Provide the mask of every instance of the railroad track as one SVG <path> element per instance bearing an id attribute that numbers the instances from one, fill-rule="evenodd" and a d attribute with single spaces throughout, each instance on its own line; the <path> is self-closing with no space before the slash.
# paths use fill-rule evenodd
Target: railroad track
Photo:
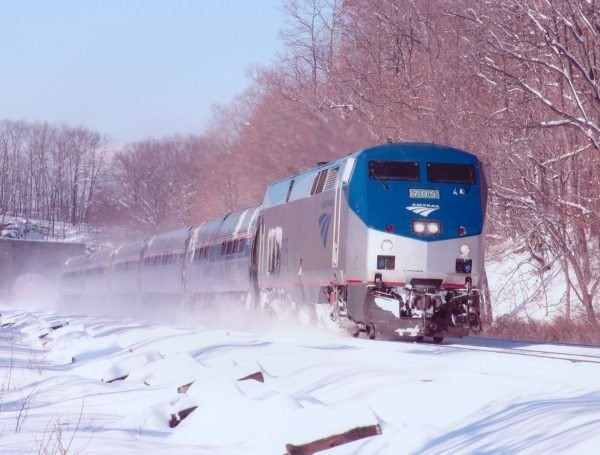
<path id="1" fill-rule="evenodd" d="M 565 344 L 554 344 L 539 342 L 499 339 L 479 337 L 471 337 L 464 339 L 447 339 L 443 344 L 435 345 L 445 349 L 464 350 L 473 351 L 490 352 L 518 356 L 524 356 L 545 358 L 568 361 L 575 363 L 595 363 L 600 364 L 600 346 L 577 345 Z"/>

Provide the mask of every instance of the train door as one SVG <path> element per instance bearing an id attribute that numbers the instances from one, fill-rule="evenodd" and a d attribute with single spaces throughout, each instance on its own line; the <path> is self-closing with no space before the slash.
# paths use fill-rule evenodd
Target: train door
<path id="1" fill-rule="evenodd" d="M 183 292 L 183 300 L 186 301 L 190 299 L 188 287 L 188 269 L 192 258 L 195 245 L 195 239 L 197 235 L 197 229 L 190 228 L 188 237 L 185 241 L 183 254 L 181 253 L 182 257 L 181 280 Z"/>
<path id="2" fill-rule="evenodd" d="M 252 248 L 250 265 L 251 269 L 251 276 L 250 278 L 255 280 L 258 286 L 259 281 L 262 281 L 266 275 L 266 264 L 265 257 L 266 253 L 265 248 L 266 243 L 265 240 L 265 234 L 264 219 L 261 214 L 257 222 L 257 227 Z"/>
<path id="3" fill-rule="evenodd" d="M 341 192 L 342 181 L 338 173 L 338 177 L 335 185 L 334 198 L 333 216 L 332 257 L 332 263 L 331 265 L 334 269 L 338 267 L 339 255 L 340 227 L 341 196 L 342 190 Z"/>
<path id="4" fill-rule="evenodd" d="M 144 302 L 144 294 L 145 288 L 143 284 L 143 278 L 146 255 L 151 239 L 144 239 L 140 252 L 139 260 L 137 263 L 136 271 L 137 289 L 137 293 L 139 301 L 140 304 Z"/>
<path id="5" fill-rule="evenodd" d="M 332 268 L 337 268 L 339 263 L 340 243 L 340 236 L 342 220 L 341 212 L 342 210 L 342 202 L 343 186 L 349 182 L 355 162 L 355 158 L 351 157 L 346 160 L 341 176 L 339 173 L 335 186 L 333 220 L 332 260 Z"/>

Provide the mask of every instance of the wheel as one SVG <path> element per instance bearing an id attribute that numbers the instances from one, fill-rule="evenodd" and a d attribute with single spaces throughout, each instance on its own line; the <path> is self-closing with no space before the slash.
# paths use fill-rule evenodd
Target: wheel
<path id="1" fill-rule="evenodd" d="M 439 344 L 443 342 L 444 337 L 440 336 L 434 336 L 433 339 L 434 343 Z"/>

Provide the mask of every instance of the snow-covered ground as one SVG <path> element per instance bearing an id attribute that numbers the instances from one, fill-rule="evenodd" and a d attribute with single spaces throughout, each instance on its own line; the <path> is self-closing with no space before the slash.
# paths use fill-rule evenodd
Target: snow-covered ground
<path id="1" fill-rule="evenodd" d="M 326 454 L 543 453 L 596 454 L 600 448 L 600 362 L 600 348 L 575 348 L 586 361 L 578 361 L 453 348 L 448 345 L 418 344 L 355 339 L 328 331 L 283 327 L 247 332 L 204 327 L 188 318 L 187 327 L 20 310 L 3 306 L 0 324 L 0 454 L 50 453 L 284 454 L 288 443 L 299 445 L 360 427 L 377 428 L 381 433 L 335 447 Z M 194 409 L 172 429 L 170 422 L 179 412 Z M 544 351 L 561 352 L 561 347 L 544 345 Z M 260 373 L 264 382 L 254 379 L 239 380 Z M 177 389 L 191 383 L 186 391 Z"/>
<path id="2" fill-rule="evenodd" d="M 564 273 L 557 261 L 553 262 L 549 268 L 540 271 L 525 252 L 515 252 L 508 242 L 503 246 L 488 249 L 486 257 L 486 272 L 488 276 L 494 319 L 507 314 L 524 319 L 551 322 L 558 317 L 564 317 L 566 312 L 566 285 Z M 571 292 L 571 314 L 573 318 L 585 317 L 585 312 L 581 303 L 577 298 L 576 293 Z"/>
<path id="3" fill-rule="evenodd" d="M 23 217 L 16 217 L 8 216 L 3 214 L 0 218 L 0 237 L 14 239 L 75 242 L 88 241 L 99 230 L 89 228 L 85 226 L 78 229 L 67 223 L 59 221 L 53 222 L 34 219 L 27 219 Z"/>

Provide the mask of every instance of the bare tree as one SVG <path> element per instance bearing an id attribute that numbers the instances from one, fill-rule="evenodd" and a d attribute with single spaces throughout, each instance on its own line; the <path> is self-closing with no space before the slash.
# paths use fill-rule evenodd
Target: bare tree
<path id="1" fill-rule="evenodd" d="M 600 251 L 598 247 L 598 211 L 599 195 L 597 189 L 587 183 L 597 181 L 600 138 L 600 87 L 597 80 L 600 69 L 600 11 L 598 3 L 573 0 L 530 2 L 516 0 L 489 4 L 469 12 L 473 21 L 478 22 L 486 32 L 487 40 L 475 59 L 480 63 L 480 78 L 506 93 L 504 108 L 500 111 L 497 124 L 507 133 L 507 153 L 503 155 L 513 172 L 500 174 L 494 193 L 508 210 L 507 228 L 524 239 L 532 257 L 539 262 L 542 270 L 553 260 L 560 261 L 569 285 L 583 304 L 589 321 L 598 327 L 597 315 L 593 303 L 600 284 L 600 266 L 596 260 Z"/>
<path id="2" fill-rule="evenodd" d="M 146 231 L 155 232 L 161 228 L 171 228 L 189 224 L 194 220 L 198 221 L 195 212 L 197 202 L 203 198 L 201 189 L 204 177 L 210 172 L 210 166 L 202 166 L 206 163 L 204 157 L 209 154 L 201 138 L 191 136 L 187 137 L 177 136 L 160 140 L 148 140 L 131 144 L 122 151 L 116 154 L 113 164 L 114 185 L 113 192 L 116 202 L 126 213 L 125 217 L 131 223 L 144 227 Z"/>
<path id="3" fill-rule="evenodd" d="M 92 202 L 98 177 L 104 164 L 104 144 L 100 134 L 81 128 L 62 127 L 59 131 L 57 142 L 58 154 L 63 160 L 59 166 L 63 166 L 65 170 L 64 183 L 69 186 L 67 193 L 71 223 L 75 225 L 85 222 L 88 210 Z"/>

